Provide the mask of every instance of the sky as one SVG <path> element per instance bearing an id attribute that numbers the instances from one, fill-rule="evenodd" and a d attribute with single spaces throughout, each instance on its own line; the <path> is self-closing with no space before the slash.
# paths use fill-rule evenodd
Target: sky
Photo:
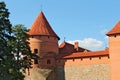
<path id="1" fill-rule="evenodd" d="M 10 13 L 10 17 L 9 18 L 12 24 L 12 25 L 21 24 L 25 25 L 28 29 L 29 29 L 36 18 L 41 11 L 43 11 L 43 12 L 51 26 L 58 36 L 60 37 L 59 44 L 65 40 L 67 42 L 74 44 L 75 40 L 79 42 L 79 46 L 85 48 L 95 51 L 96 50 L 101 50 L 106 48 L 107 46 L 108 48 L 108 40 L 106 35 L 105 34 L 114 27 L 116 23 L 120 20 L 120 0 L 0 0 L 0 1 L 4 1 L 6 4 L 7 5 L 6 8 L 8 8 Z"/>

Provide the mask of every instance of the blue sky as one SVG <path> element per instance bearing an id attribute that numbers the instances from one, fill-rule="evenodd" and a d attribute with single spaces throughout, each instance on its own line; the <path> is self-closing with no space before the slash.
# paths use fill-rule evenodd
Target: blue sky
<path id="1" fill-rule="evenodd" d="M 65 40 L 71 43 L 74 43 L 74 41 L 78 41 L 80 46 L 83 47 L 93 50 L 100 50 L 105 48 L 106 46 L 107 48 L 108 41 L 105 34 L 106 34 L 106 32 L 113 28 L 116 23 L 120 20 L 120 0 L 28 0 L 0 0 L 5 2 L 10 13 L 10 20 L 13 25 L 19 24 L 23 24 L 24 25 L 28 28 L 30 28 L 30 27 L 37 16 L 40 13 L 41 9 L 44 13 L 51 26 L 61 39 L 59 42 L 60 44 L 63 40 L 64 42 L 64 37 L 66 38 Z"/>

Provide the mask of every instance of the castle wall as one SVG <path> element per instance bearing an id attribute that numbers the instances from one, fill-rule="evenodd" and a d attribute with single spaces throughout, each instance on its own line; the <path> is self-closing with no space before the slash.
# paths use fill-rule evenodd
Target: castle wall
<path id="1" fill-rule="evenodd" d="M 113 36 L 109 36 L 109 51 L 110 55 L 111 69 L 111 80 L 120 80 L 120 35 L 111 35 Z"/>
<path id="2" fill-rule="evenodd" d="M 102 58 L 94 57 L 96 58 L 91 58 L 75 59 L 71 59 L 65 60 L 64 71 L 65 76 L 65 80 L 110 80 L 110 71 L 109 69 L 110 65 L 110 61 L 108 57 L 100 57 Z"/>
<path id="3" fill-rule="evenodd" d="M 33 60 L 33 65 L 31 65 L 35 68 L 36 67 L 42 68 L 55 67 L 55 57 L 58 53 L 59 49 L 58 51 L 58 38 L 57 37 L 49 36 L 31 36 L 29 39 L 31 51 L 35 54 L 39 56 L 41 58 L 38 60 Z M 48 61 L 49 59 L 49 63 Z"/>
<path id="4" fill-rule="evenodd" d="M 45 52 L 46 53 L 49 52 L 53 52 L 57 54 L 58 54 L 58 39 L 56 37 L 44 36 L 33 36 L 29 39 L 30 45 L 32 52 L 34 52 L 34 49 L 38 49 L 39 56 L 43 56 Z M 42 54 L 41 55 L 41 53 L 42 53 Z"/>

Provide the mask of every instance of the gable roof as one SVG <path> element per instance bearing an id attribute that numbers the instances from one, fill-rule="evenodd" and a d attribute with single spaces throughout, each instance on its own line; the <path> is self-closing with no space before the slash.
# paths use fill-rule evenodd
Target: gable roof
<path id="1" fill-rule="evenodd" d="M 118 23 L 105 35 L 107 35 L 110 36 L 108 35 L 120 34 L 120 21 L 118 21 Z"/>
<path id="2" fill-rule="evenodd" d="M 30 35 L 44 35 L 58 37 L 56 38 L 60 39 L 57 35 L 53 30 L 50 25 L 43 13 L 42 10 L 40 14 L 39 14 L 34 22 L 31 27 L 29 32 L 27 33 Z"/>
<path id="3" fill-rule="evenodd" d="M 78 47 L 78 50 L 74 49 L 74 45 L 67 42 L 62 42 L 59 47 L 59 53 L 58 57 L 61 58 L 61 57 L 69 55 L 76 52 L 81 52 L 88 51 L 89 52 L 91 50 L 84 49 L 86 48 Z"/>

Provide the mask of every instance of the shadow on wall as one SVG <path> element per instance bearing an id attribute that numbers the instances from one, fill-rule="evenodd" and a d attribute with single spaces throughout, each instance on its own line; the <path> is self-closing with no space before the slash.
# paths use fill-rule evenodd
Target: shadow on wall
<path id="1" fill-rule="evenodd" d="M 64 67 L 62 66 L 57 66 L 56 69 L 56 80 L 65 80 L 65 74 Z"/>

